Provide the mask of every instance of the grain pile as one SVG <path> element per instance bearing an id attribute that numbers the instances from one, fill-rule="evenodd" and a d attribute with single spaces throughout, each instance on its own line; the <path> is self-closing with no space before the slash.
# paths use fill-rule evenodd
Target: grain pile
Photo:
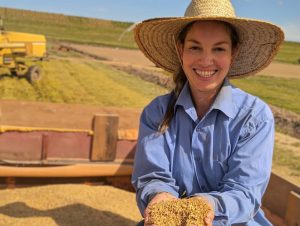
<path id="1" fill-rule="evenodd" d="M 150 209 L 149 213 L 149 218 L 148 223 L 157 225 L 162 226 L 191 226 L 195 225 L 200 226 L 204 226 L 204 220 L 208 213 L 208 212 L 212 210 L 210 206 L 203 199 L 197 198 L 192 198 L 188 199 L 180 199 L 164 201 L 154 204 L 148 208 Z"/>
<path id="2" fill-rule="evenodd" d="M 50 226 L 134 226 L 142 219 L 136 205 L 135 198 L 135 194 L 109 186 L 70 185 L 53 185 L 23 188 L 0 190 L 0 226 L 43 226 L 41 225 Z"/>

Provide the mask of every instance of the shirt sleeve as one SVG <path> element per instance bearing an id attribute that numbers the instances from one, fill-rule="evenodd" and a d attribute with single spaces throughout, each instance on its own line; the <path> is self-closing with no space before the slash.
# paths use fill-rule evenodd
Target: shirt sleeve
<path id="1" fill-rule="evenodd" d="M 157 103 L 153 103 L 144 109 L 140 119 L 139 137 L 138 138 L 134 162 L 134 167 L 132 177 L 132 183 L 136 191 L 137 204 L 142 215 L 143 215 L 144 211 L 148 204 L 148 200 L 150 195 L 160 192 L 168 192 L 178 198 L 178 187 L 176 184 L 175 180 L 172 176 L 170 169 L 170 153 L 169 148 L 165 140 L 164 134 L 158 132 L 158 127 L 163 115 L 162 111 Z"/>
<path id="2" fill-rule="evenodd" d="M 231 225 L 235 223 L 241 223 L 250 221 L 255 216 L 261 205 L 261 200 L 267 186 L 270 177 L 274 142 L 274 118 L 268 107 L 266 112 L 259 112 L 262 113 L 259 117 L 250 117 L 243 126 L 238 140 L 232 153 L 228 160 L 228 171 L 220 182 L 218 190 L 207 193 L 200 193 L 195 195 L 204 196 L 214 205 L 215 215 L 214 225 Z"/>

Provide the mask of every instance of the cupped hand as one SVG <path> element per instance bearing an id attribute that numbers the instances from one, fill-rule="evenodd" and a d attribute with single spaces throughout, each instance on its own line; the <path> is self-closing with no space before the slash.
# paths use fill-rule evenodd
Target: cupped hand
<path id="1" fill-rule="evenodd" d="M 151 200 L 148 205 L 144 212 L 144 226 L 155 226 L 157 225 L 150 224 L 148 223 L 149 219 L 149 206 L 150 206 L 156 203 L 163 201 L 171 200 L 174 199 L 174 200 L 178 198 L 169 193 L 165 192 L 161 192 L 161 193 L 156 194 Z"/>
<path id="2" fill-rule="evenodd" d="M 215 216 L 214 215 L 214 210 L 213 206 L 210 201 L 206 198 L 201 196 L 195 196 L 191 198 L 196 198 L 204 200 L 211 209 L 211 211 L 209 211 L 204 219 L 204 225 L 207 226 L 211 226 L 213 225 L 213 221 Z M 192 226 L 196 226 L 198 225 L 194 225 Z"/>

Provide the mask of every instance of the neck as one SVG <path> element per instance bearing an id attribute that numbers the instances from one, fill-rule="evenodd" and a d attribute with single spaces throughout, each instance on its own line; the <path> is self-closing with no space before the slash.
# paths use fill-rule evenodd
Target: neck
<path id="1" fill-rule="evenodd" d="M 192 95 L 192 97 L 196 110 L 199 119 L 201 119 L 206 114 L 210 107 L 213 103 L 218 93 L 220 88 L 218 89 L 217 89 L 212 92 L 205 92 L 197 91 L 195 92 L 191 91 Z"/>

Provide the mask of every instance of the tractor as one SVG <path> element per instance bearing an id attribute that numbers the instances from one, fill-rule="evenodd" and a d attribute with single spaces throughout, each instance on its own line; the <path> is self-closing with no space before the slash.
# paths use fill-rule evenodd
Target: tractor
<path id="1" fill-rule="evenodd" d="M 46 55 L 46 39 L 44 35 L 25 33 L 6 31 L 3 28 L 1 20 L 0 23 L 0 67 L 4 67 L 10 70 L 11 75 L 16 76 L 25 76 L 29 82 L 34 82 L 40 80 L 41 76 L 41 70 L 39 66 L 35 65 L 27 66 L 24 61 L 22 61 L 25 57 L 29 57 L 42 60 Z"/>

